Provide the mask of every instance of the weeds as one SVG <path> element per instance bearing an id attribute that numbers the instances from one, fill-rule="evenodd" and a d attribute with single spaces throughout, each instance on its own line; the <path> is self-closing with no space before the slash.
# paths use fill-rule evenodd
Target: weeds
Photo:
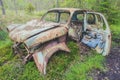
<path id="1" fill-rule="evenodd" d="M 68 71 L 66 71 L 65 75 L 65 79 L 68 80 L 89 80 L 88 77 L 87 73 L 91 70 L 94 69 L 98 69 L 103 70 L 104 68 L 102 62 L 104 61 L 104 57 L 100 55 L 97 55 L 93 54 L 93 55 L 85 57 L 84 55 L 85 60 L 83 62 L 79 61 L 76 61 L 73 65 L 69 67 Z"/>

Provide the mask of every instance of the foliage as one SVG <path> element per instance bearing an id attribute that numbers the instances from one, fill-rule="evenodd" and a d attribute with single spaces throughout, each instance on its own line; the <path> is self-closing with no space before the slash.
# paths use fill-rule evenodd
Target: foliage
<path id="1" fill-rule="evenodd" d="M 44 15 L 46 12 L 47 11 L 42 10 L 44 11 L 35 12 L 35 15 L 40 16 L 40 17 Z"/>
<path id="2" fill-rule="evenodd" d="M 115 47 L 120 45 L 120 36 L 119 38 L 120 34 L 120 22 L 119 24 L 113 25 L 110 26 L 112 35 L 112 47 Z"/>
<path id="3" fill-rule="evenodd" d="M 87 56 L 84 60 L 83 62 L 78 61 L 72 64 L 72 66 L 70 66 L 68 70 L 65 74 L 65 79 L 68 80 L 88 80 L 91 78 L 88 76 L 88 72 L 94 68 L 95 69 L 99 69 L 104 70 L 104 68 L 102 64 L 100 63 L 104 61 L 104 57 L 100 55 L 90 55 L 92 56 Z"/>
<path id="4" fill-rule="evenodd" d="M 59 3 L 59 7 L 67 7 L 76 8 L 87 9 L 94 10 L 99 12 L 104 13 L 108 20 L 110 24 L 115 24 L 119 22 L 120 14 L 119 15 L 120 11 L 120 8 L 119 3 L 120 5 L 120 0 L 113 0 L 115 1 L 111 0 L 59 0 L 58 3 L 59 1 L 58 5 Z M 18 10 L 24 10 L 25 7 L 26 12 L 31 14 L 35 10 L 39 11 L 43 10 L 47 10 L 56 6 L 56 0 L 46 0 L 42 1 L 36 0 L 16 0 L 17 5 L 16 6 Z M 3 1 L 6 9 L 13 10 L 15 9 L 14 6 L 15 8 L 13 0 L 12 1 L 8 0 L 5 0 Z"/>
<path id="5" fill-rule="evenodd" d="M 60 4 L 60 7 L 67 7 L 74 8 L 87 9 L 91 9 L 92 6 L 94 6 L 96 0 L 64 0 L 64 3 Z M 92 4 L 92 5 L 91 6 L 91 4 Z"/>
<path id="6" fill-rule="evenodd" d="M 30 14 L 34 12 L 33 11 L 35 10 L 35 7 L 31 4 L 33 3 L 29 3 L 26 7 L 26 12 Z"/>
<path id="7" fill-rule="evenodd" d="M 5 40 L 7 36 L 7 32 L 6 32 L 2 30 L 1 32 L 0 30 L 0 40 Z"/>
<path id="8" fill-rule="evenodd" d="M 0 41 L 0 46 L 1 44 L 0 49 L 0 67 L 2 65 L 7 61 L 11 59 L 12 55 L 10 54 L 12 54 L 11 45 L 12 44 L 10 40 L 8 39 L 7 39 L 3 41 Z M 9 53 L 9 54 L 8 55 L 8 53 Z"/>
<path id="9" fill-rule="evenodd" d="M 40 17 L 38 14 L 36 17 L 36 14 L 34 14 L 31 16 L 32 15 L 27 15 L 25 11 L 21 10 L 18 11 L 19 15 L 14 15 L 16 14 L 12 11 L 8 10 L 6 10 L 7 14 L 5 17 L 2 17 L 1 13 L 0 16 L 0 27 L 4 28 L 5 27 L 6 27 L 11 24 L 19 24 L 23 23 L 21 24 L 25 23 L 25 22 L 30 20 L 34 18 L 40 18 Z"/>
<path id="10" fill-rule="evenodd" d="M 101 12 L 105 14 L 109 22 L 109 23 L 114 24 L 115 24 L 119 22 L 120 14 L 119 16 L 120 10 L 119 11 L 118 6 L 111 0 L 100 0 L 96 1 L 96 7 L 93 6 L 93 10 L 94 9 L 99 12 Z"/>

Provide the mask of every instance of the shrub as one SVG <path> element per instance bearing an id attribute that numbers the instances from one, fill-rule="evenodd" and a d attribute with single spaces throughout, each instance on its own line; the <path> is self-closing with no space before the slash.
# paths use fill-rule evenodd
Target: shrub
<path id="1" fill-rule="evenodd" d="M 36 9 L 35 8 L 32 4 L 33 3 L 28 3 L 28 6 L 27 4 L 26 9 L 27 13 L 32 14 L 30 13 L 34 13 L 32 12 Z"/>
<path id="2" fill-rule="evenodd" d="M 119 22 L 120 15 L 119 14 L 120 10 L 119 10 L 117 5 L 115 5 L 115 3 L 113 1 L 109 0 L 99 0 L 101 1 L 96 1 L 96 7 L 93 6 L 93 8 L 95 11 L 102 12 L 104 15 L 105 13 L 105 17 L 106 16 L 109 23 L 111 24 L 115 24 Z"/>

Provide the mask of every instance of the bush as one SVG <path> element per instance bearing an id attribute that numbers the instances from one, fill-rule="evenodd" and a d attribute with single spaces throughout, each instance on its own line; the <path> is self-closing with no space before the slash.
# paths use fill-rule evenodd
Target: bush
<path id="1" fill-rule="evenodd" d="M 115 24 L 119 22 L 120 14 L 119 16 L 120 10 L 118 8 L 117 4 L 116 6 L 115 3 L 113 1 L 109 0 L 99 0 L 101 1 L 96 1 L 96 7 L 93 6 L 93 8 L 95 11 L 102 12 L 104 15 L 105 13 L 105 15 L 107 19 L 110 24 Z"/>
<path id="2" fill-rule="evenodd" d="M 31 4 L 33 3 L 29 3 L 26 7 L 26 9 L 27 13 L 31 14 L 31 12 L 32 14 L 35 9 L 35 7 Z"/>

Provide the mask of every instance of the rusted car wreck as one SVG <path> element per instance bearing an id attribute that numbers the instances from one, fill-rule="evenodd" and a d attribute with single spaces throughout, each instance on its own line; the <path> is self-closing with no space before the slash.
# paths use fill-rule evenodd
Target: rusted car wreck
<path id="1" fill-rule="evenodd" d="M 99 53 L 100 53 L 105 56 L 106 55 L 109 53 L 111 44 L 111 34 L 108 23 L 107 22 L 105 18 L 101 13 L 85 10 L 78 9 L 74 8 L 57 8 L 49 10 L 45 15 L 44 14 L 40 20 L 34 20 L 30 21 L 25 24 L 13 24 L 7 27 L 9 34 L 9 36 L 14 43 L 13 47 L 14 53 L 21 53 L 19 54 L 27 53 L 27 55 L 24 59 L 25 62 L 29 60 L 33 57 L 36 64 L 38 68 L 41 73 L 46 74 L 46 69 L 47 63 L 49 59 L 55 52 L 60 50 L 68 52 L 70 52 L 69 48 L 67 47 L 66 42 L 68 37 L 77 42 L 80 42 L 84 44 L 92 49 L 94 49 Z"/>

